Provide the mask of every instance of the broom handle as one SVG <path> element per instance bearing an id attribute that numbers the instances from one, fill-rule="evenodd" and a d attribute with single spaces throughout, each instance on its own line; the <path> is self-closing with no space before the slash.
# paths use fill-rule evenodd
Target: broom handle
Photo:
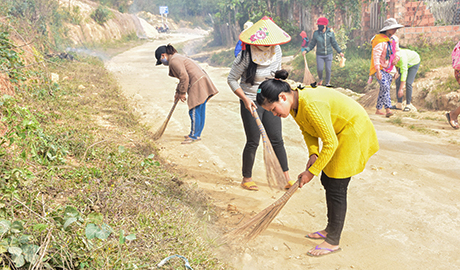
<path id="1" fill-rule="evenodd" d="M 179 98 L 177 98 L 174 103 L 173 106 L 170 111 L 167 117 L 166 122 L 166 124 L 169 120 L 172 114 L 175 109 L 177 104 L 178 104 Z"/>
<path id="2" fill-rule="evenodd" d="M 308 69 L 308 63 L 307 65 L 306 55 L 303 55 L 304 59 L 305 69 Z"/>
<path id="3" fill-rule="evenodd" d="M 264 144 L 265 147 L 268 141 L 268 137 L 262 123 L 256 110 L 256 108 L 254 108 L 253 111 L 253 115 L 260 131 L 262 135 L 262 139 Z M 267 150 L 269 150 L 268 148 Z"/>

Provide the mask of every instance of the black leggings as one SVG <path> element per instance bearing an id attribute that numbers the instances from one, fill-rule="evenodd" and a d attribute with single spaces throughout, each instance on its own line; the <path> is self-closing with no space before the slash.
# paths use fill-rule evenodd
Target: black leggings
<path id="1" fill-rule="evenodd" d="M 351 177 L 342 179 L 332 178 L 328 177 L 323 171 L 321 177 L 321 182 L 325 189 L 326 196 L 328 224 L 325 230 L 327 233 L 326 242 L 332 245 L 339 245 L 341 234 L 344 224 L 346 214 L 347 206 L 347 188 Z"/>
<path id="2" fill-rule="evenodd" d="M 261 135 L 257 124 L 253 116 L 245 107 L 243 101 L 240 100 L 240 111 L 246 136 L 246 144 L 243 151 L 242 162 L 243 162 L 242 169 L 243 177 L 250 178 L 252 177 L 252 172 L 256 151 L 259 144 Z M 284 172 L 289 170 L 288 166 L 287 157 L 282 136 L 282 130 L 281 119 L 273 114 L 272 112 L 267 111 L 258 105 L 257 112 L 262 123 L 276 155 Z"/>

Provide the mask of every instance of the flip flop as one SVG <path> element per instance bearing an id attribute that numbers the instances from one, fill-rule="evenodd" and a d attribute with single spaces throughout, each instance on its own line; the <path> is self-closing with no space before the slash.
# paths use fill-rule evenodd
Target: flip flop
<path id="1" fill-rule="evenodd" d="M 395 106 L 397 105 L 393 105 L 389 108 L 392 109 L 396 110 L 400 110 L 402 109 Z"/>
<path id="2" fill-rule="evenodd" d="M 288 183 L 284 188 L 284 189 L 288 189 L 292 187 L 296 181 L 292 180 L 289 180 Z"/>
<path id="3" fill-rule="evenodd" d="M 191 138 L 189 135 L 184 135 L 185 140 L 186 139 Z M 201 140 L 201 137 L 197 137 L 196 141 L 197 140 Z"/>
<path id="4" fill-rule="evenodd" d="M 325 236 L 318 231 L 317 232 L 311 233 L 309 234 L 316 234 L 320 236 L 320 238 L 318 238 L 310 237 L 308 233 L 305 237 L 311 239 L 324 239 L 327 237 Z"/>
<path id="5" fill-rule="evenodd" d="M 307 255 L 310 256 L 314 257 L 318 257 L 330 254 L 336 252 L 341 251 L 341 248 L 339 248 L 335 250 L 330 249 L 326 248 L 322 248 L 317 246 L 316 245 L 315 250 L 325 250 L 330 252 L 318 255 L 314 255 L 310 253 L 310 251 L 307 252 Z"/>
<path id="6" fill-rule="evenodd" d="M 390 113 L 386 113 L 385 116 L 386 117 L 388 118 L 394 115 L 392 112 L 388 112 Z"/>
<path id="7" fill-rule="evenodd" d="M 403 110 L 405 112 L 409 112 L 411 110 L 410 107 L 406 106 Z"/>
<path id="8" fill-rule="evenodd" d="M 258 188 L 255 182 L 251 181 L 249 182 L 241 183 L 241 186 L 245 189 L 253 191 L 258 191 Z"/>
<path id="9" fill-rule="evenodd" d="M 191 144 L 197 141 L 202 140 L 200 139 L 193 139 L 189 137 L 190 138 L 185 139 L 181 144 Z"/>
<path id="10" fill-rule="evenodd" d="M 451 127 L 455 129 L 459 129 L 459 126 L 457 121 L 452 121 L 450 117 L 450 113 L 448 113 L 450 112 L 446 113 L 446 117 L 448 121 L 448 122 L 451 126 Z M 457 125 L 453 125 L 452 123 L 453 122 Z"/>

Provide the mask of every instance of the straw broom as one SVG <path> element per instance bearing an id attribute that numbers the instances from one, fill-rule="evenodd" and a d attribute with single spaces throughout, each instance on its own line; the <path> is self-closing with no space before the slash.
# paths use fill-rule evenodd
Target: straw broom
<path id="1" fill-rule="evenodd" d="M 261 121 L 257 113 L 255 107 L 253 110 L 253 115 L 261 133 L 264 147 L 264 160 L 266 171 L 267 180 L 270 188 L 274 185 L 282 191 L 288 182 L 283 172 L 282 168 L 277 157 L 275 153 L 268 137 Z"/>
<path id="2" fill-rule="evenodd" d="M 269 225 L 274 219 L 285 205 L 292 195 L 296 192 L 299 187 L 299 179 L 293 185 L 283 196 L 269 206 L 253 217 L 247 222 L 231 231 L 224 236 L 224 240 L 231 240 L 242 239 L 247 242 L 255 238 L 266 229 Z"/>
<path id="3" fill-rule="evenodd" d="M 364 95 L 358 99 L 358 102 L 365 108 L 371 107 L 375 106 L 376 103 L 378 98 L 379 93 L 379 89 L 377 88 L 378 89 L 373 89 L 369 91 Z"/>
<path id="4" fill-rule="evenodd" d="M 180 99 L 176 99 L 166 119 L 162 125 L 158 130 L 153 136 L 153 140 L 158 140 L 163 134 L 170 119 L 174 110 L 175 109 L 177 104 L 179 100 Z"/>
<path id="5" fill-rule="evenodd" d="M 304 85 L 310 85 L 315 83 L 315 80 L 308 67 L 307 61 L 306 59 L 306 55 L 303 55 L 304 59 L 305 68 L 303 82 Z"/>

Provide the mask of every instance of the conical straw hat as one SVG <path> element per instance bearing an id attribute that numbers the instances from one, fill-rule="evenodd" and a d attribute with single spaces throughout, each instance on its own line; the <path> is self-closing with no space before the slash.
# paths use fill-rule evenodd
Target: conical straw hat
<path id="1" fill-rule="evenodd" d="M 284 44 L 290 41 L 291 37 L 283 30 L 273 22 L 271 18 L 265 16 L 249 28 L 240 34 L 239 39 L 244 43 L 252 45 L 261 45 L 270 46 Z"/>

